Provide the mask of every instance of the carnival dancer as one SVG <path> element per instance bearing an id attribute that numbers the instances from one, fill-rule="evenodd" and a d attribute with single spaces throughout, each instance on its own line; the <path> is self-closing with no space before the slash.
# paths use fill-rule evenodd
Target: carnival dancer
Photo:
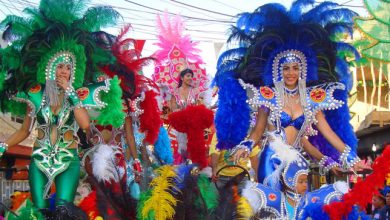
<path id="1" fill-rule="evenodd" d="M 144 191 L 153 176 L 151 162 L 157 166 L 172 163 L 172 156 L 170 152 L 170 146 L 162 143 L 167 143 L 159 133 L 165 133 L 159 129 L 163 125 L 160 116 L 161 112 L 157 102 L 157 97 L 159 93 L 158 87 L 151 80 L 140 74 L 142 67 L 153 61 L 153 58 L 149 57 L 141 58 L 140 51 L 135 50 L 137 41 L 126 37 L 126 35 L 131 28 L 128 24 L 117 37 L 101 33 L 101 43 L 103 48 L 110 49 L 116 58 L 116 63 L 102 67 L 103 72 L 110 77 L 118 76 L 121 81 L 121 87 L 123 91 L 122 99 L 127 113 L 123 127 L 119 129 L 113 129 L 112 140 L 117 142 L 113 144 L 122 148 L 126 162 L 127 181 L 128 189 L 134 199 L 139 199 L 139 195 L 140 191 L 138 183 L 142 182 L 142 188 Z M 150 149 L 149 145 L 154 145 L 154 149 Z M 105 154 L 100 155 L 96 155 L 97 159 Z M 100 166 L 98 160 L 96 166 Z M 154 157 L 154 161 L 149 160 Z M 168 138 L 166 134 L 164 138 Z"/>
<path id="2" fill-rule="evenodd" d="M 336 37 L 352 28 L 349 24 L 355 13 L 334 3 L 324 3 L 314 7 L 314 1 L 298 1 L 292 3 L 290 10 L 279 4 L 267 4 L 260 7 L 252 13 L 245 13 L 237 20 L 237 26 L 233 27 L 230 41 L 238 40 L 240 47 L 226 51 L 219 59 L 216 82 L 219 87 L 219 108 L 216 115 L 218 145 L 219 149 L 231 149 L 235 160 L 248 155 L 248 151 L 262 138 L 265 130 L 273 131 L 281 142 L 301 151 L 306 150 L 313 158 L 317 159 L 322 171 L 337 170 L 337 167 L 358 169 L 367 167 L 361 163 L 356 153 L 357 140 L 349 123 L 349 116 L 347 104 L 347 93 L 351 87 L 348 68 L 343 51 L 348 51 L 358 56 L 354 48 Z M 273 187 L 277 187 L 276 182 L 278 175 L 269 175 L 275 171 L 271 162 L 274 154 L 288 149 L 278 147 L 270 148 L 270 138 L 266 137 L 260 158 L 258 176 L 260 182 Z M 251 121 L 251 109 L 258 114 Z M 282 164 L 277 168 L 281 170 L 286 164 Z M 251 124 L 252 128 L 247 136 Z"/>
<path id="3" fill-rule="evenodd" d="M 78 146 L 79 140 L 76 133 L 79 127 L 88 133 L 91 121 L 85 108 L 94 109 L 96 113 L 101 112 L 94 118 L 100 123 L 117 124 L 112 119 L 123 119 L 122 107 L 109 105 L 116 100 L 120 100 L 120 94 L 110 93 L 120 86 L 117 79 L 109 80 L 84 87 L 93 76 L 97 69 L 98 62 L 109 62 L 110 54 L 97 49 L 93 41 L 93 31 L 97 31 L 102 27 L 114 23 L 120 15 L 110 7 L 94 7 L 86 10 L 86 1 L 58 1 L 42 0 L 38 8 L 25 8 L 28 17 L 9 16 L 1 23 L 6 25 L 6 29 L 3 35 L 4 39 L 11 40 L 12 44 L 1 50 L 2 63 L 1 106 L 3 111 L 11 112 L 25 116 L 22 126 L 19 130 L 1 144 L 1 152 L 19 143 L 29 135 L 36 120 L 37 138 L 34 147 L 29 172 L 29 179 L 31 194 L 34 206 L 42 211 L 49 218 L 48 204 L 48 192 L 54 182 L 56 186 L 56 218 L 83 218 L 79 213 L 71 213 L 68 205 L 73 204 L 80 173 L 80 163 L 78 155 Z M 110 116 L 108 117 L 107 108 L 109 108 Z"/>
<path id="4" fill-rule="evenodd" d="M 157 59 L 158 64 L 152 77 L 155 82 L 163 87 L 168 88 L 165 102 L 170 108 L 170 112 L 175 112 L 169 116 L 168 122 L 170 126 L 168 130 L 171 140 L 172 147 L 174 150 L 174 163 L 179 164 L 185 162 L 189 159 L 196 163 L 202 160 L 202 166 L 206 166 L 207 162 L 202 158 L 206 158 L 206 147 L 203 147 L 204 143 L 195 143 L 190 141 L 199 141 L 200 133 L 205 129 L 211 126 L 212 120 L 209 120 L 212 114 L 204 108 L 197 105 L 202 104 L 203 94 L 207 89 L 208 81 L 205 69 L 200 66 L 204 63 L 198 54 L 199 50 L 196 47 L 198 43 L 191 41 L 190 35 L 184 35 L 183 32 L 185 27 L 181 17 L 178 15 L 171 19 L 166 12 L 163 17 L 157 16 L 157 27 L 159 31 L 157 47 L 159 45 L 159 50 L 155 52 L 153 56 Z M 176 120 L 180 114 L 186 114 L 179 122 Z M 194 134 L 198 134 L 196 138 L 188 137 L 189 133 Z M 187 146 L 192 145 L 199 149 L 194 151 Z M 199 116 L 200 121 L 190 119 L 194 116 Z M 208 117 L 201 117 L 201 113 L 205 113 Z M 190 125 L 185 123 L 196 123 L 196 125 Z M 179 126 L 183 125 L 181 128 L 175 127 L 174 124 Z M 191 111 L 182 111 L 187 109 Z M 197 111 L 196 115 L 193 114 Z M 207 119 L 206 121 L 201 119 Z"/>

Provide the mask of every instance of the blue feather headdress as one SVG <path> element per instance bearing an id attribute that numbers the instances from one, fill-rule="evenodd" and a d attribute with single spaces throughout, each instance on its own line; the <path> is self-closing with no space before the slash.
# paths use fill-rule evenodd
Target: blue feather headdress
<path id="1" fill-rule="evenodd" d="M 347 44 L 340 41 L 347 36 L 352 36 L 353 17 L 358 14 L 348 9 L 342 8 L 339 4 L 331 2 L 323 2 L 315 6 L 315 0 L 298 0 L 293 2 L 289 10 L 279 3 L 264 4 L 251 13 L 243 13 L 239 15 L 236 25 L 232 27 L 228 42 L 238 46 L 226 51 L 219 57 L 215 81 L 220 90 L 219 103 L 219 108 L 216 115 L 216 123 L 218 142 L 217 148 L 230 149 L 246 137 L 249 127 L 245 123 L 250 120 L 250 112 L 249 107 L 243 110 L 236 108 L 238 104 L 243 105 L 247 95 L 235 87 L 227 84 L 238 85 L 237 79 L 242 79 L 245 83 L 249 83 L 257 87 L 265 85 L 272 86 L 281 79 L 280 66 L 291 58 L 299 63 L 301 68 L 300 79 L 310 86 L 328 82 L 342 82 L 349 90 L 351 86 L 351 77 L 345 57 L 338 57 L 340 50 L 349 50 L 358 57 L 356 50 Z M 329 120 L 331 126 L 339 136 L 349 136 L 343 140 L 353 149 L 356 145 L 356 139 L 350 126 L 341 127 L 335 123 L 340 120 Z M 343 120 L 349 120 L 348 107 L 346 106 L 329 115 L 332 118 L 342 116 Z M 321 138 L 321 151 L 331 151 L 331 145 Z M 345 103 L 348 91 L 344 91 L 340 96 Z M 328 112 L 324 114 L 328 117 Z"/>

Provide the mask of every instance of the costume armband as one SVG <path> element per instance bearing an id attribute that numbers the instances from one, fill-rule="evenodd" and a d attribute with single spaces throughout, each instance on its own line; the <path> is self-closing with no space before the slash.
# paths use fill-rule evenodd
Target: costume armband
<path id="1" fill-rule="evenodd" d="M 334 167 L 338 167 L 339 165 L 338 163 L 334 161 L 331 157 L 325 156 L 319 161 L 319 168 L 320 175 L 324 175 L 328 172 Z"/>
<path id="2" fill-rule="evenodd" d="M 346 145 L 344 150 L 340 156 L 339 159 L 340 162 L 344 168 L 350 168 L 354 166 L 357 163 L 361 161 L 359 157 L 357 155 L 355 151 L 351 151 L 351 148 L 347 145 Z"/>
<path id="3" fill-rule="evenodd" d="M 69 97 L 70 101 L 70 104 L 74 107 L 80 107 L 82 103 L 81 102 L 78 96 L 73 87 L 69 86 L 65 91 L 65 94 Z"/>
<path id="4" fill-rule="evenodd" d="M 248 152 L 252 152 L 251 151 L 253 148 L 255 144 L 255 142 L 254 141 L 250 139 L 246 139 L 246 140 L 241 141 L 239 145 L 237 145 L 232 149 L 231 154 L 232 156 L 237 150 L 242 149 Z"/>

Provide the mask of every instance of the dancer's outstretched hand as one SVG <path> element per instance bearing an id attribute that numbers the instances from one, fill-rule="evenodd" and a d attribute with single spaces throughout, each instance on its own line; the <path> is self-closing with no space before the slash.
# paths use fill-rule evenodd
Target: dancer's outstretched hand
<path id="1" fill-rule="evenodd" d="M 364 161 L 359 161 L 359 162 L 355 164 L 352 168 L 355 172 L 361 171 L 364 170 L 372 170 L 372 168 L 368 165 L 363 162 Z"/>

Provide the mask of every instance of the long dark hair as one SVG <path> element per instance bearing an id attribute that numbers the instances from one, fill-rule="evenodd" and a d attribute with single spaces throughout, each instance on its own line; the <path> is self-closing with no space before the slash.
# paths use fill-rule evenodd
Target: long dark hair
<path id="1" fill-rule="evenodd" d="M 188 73 L 190 73 L 192 76 L 193 78 L 194 74 L 192 70 L 187 68 L 187 69 L 182 70 L 180 73 L 180 75 L 178 87 L 179 89 L 182 85 L 182 81 L 183 83 L 182 78 Z"/>

